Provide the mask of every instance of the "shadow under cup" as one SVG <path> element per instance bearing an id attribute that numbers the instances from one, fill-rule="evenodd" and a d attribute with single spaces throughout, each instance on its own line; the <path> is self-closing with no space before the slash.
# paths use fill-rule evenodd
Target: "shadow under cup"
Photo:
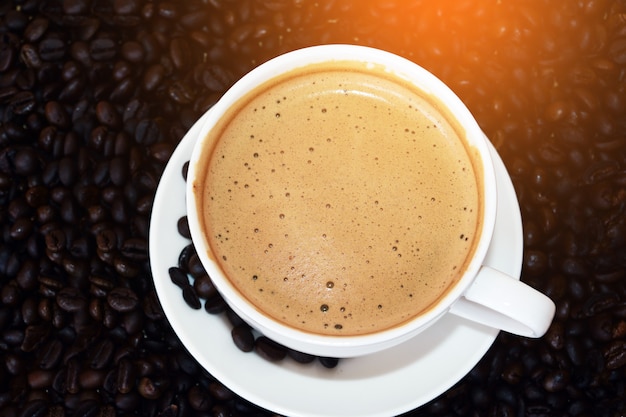
<path id="1" fill-rule="evenodd" d="M 190 230 L 199 257 L 223 298 L 239 316 L 264 335 L 290 348 L 315 355 L 337 357 L 352 357 L 372 353 L 395 345 L 409 339 L 436 322 L 470 286 L 481 267 L 489 246 L 496 218 L 496 195 L 495 176 L 486 139 L 470 112 L 449 88 L 431 74 L 414 63 L 390 53 L 366 47 L 347 45 L 326 45 L 293 51 L 262 64 L 239 80 L 210 111 L 190 160 L 187 185 L 187 207 Z M 437 291 L 436 300 L 412 313 L 408 308 L 394 317 L 397 322 L 384 325 L 382 329 L 374 331 L 360 330 L 343 336 L 344 326 L 334 319 L 327 322 L 328 331 L 316 331 L 284 322 L 279 315 L 292 314 L 281 311 L 266 314 L 261 311 L 270 307 L 255 307 L 255 293 L 262 289 L 267 293 L 285 287 L 292 289 L 285 298 L 314 300 L 309 311 L 298 313 L 298 320 L 323 323 L 333 308 L 346 319 L 342 323 L 350 322 L 352 310 L 368 316 L 360 322 L 379 320 L 380 310 L 389 309 L 392 301 L 378 302 L 372 294 L 384 285 L 392 285 L 403 288 L 409 298 L 418 299 L 418 292 L 411 289 L 412 282 L 421 280 L 412 272 L 410 259 L 429 259 L 429 253 L 444 254 L 451 251 L 451 245 L 431 250 L 414 246 L 402 254 L 406 258 L 403 274 L 383 276 L 365 291 L 358 292 L 359 296 L 338 301 L 327 297 L 328 293 L 340 291 L 345 284 L 342 274 L 347 274 L 338 261 L 330 260 L 326 255 L 329 244 L 326 234 L 316 227 L 326 221 L 316 213 L 336 207 L 318 198 L 319 209 L 312 208 L 314 199 L 303 205 L 296 205 L 302 213 L 297 228 L 282 229 L 281 204 L 290 205 L 287 201 L 280 203 L 278 198 L 305 199 L 305 194 L 290 186 L 276 188 L 280 182 L 272 183 L 275 188 L 271 207 L 259 202 L 262 193 L 273 193 L 268 189 L 249 190 L 254 178 L 249 181 L 217 176 L 220 171 L 220 159 L 230 159 L 244 171 L 262 170 L 250 166 L 272 152 L 265 148 L 257 153 L 249 144 L 259 142 L 250 140 L 251 134 L 241 138 L 242 133 L 232 134 L 248 144 L 235 147 L 228 147 L 227 128 L 234 115 L 233 108 L 240 108 L 243 102 L 252 102 L 250 97 L 257 97 L 261 87 L 272 80 L 290 78 L 283 74 L 310 73 L 311 68 L 333 67 L 338 62 L 350 62 L 362 72 L 372 71 L 375 77 L 397 79 L 398 84 L 409 85 L 431 104 L 436 103 L 435 109 L 462 141 L 470 166 L 478 200 L 474 214 L 475 228 L 469 233 L 450 232 L 467 242 L 462 265 L 457 265 L 444 289 Z M 340 163 L 336 161 L 357 160 L 356 155 L 364 156 L 361 148 L 334 148 L 323 154 L 324 142 L 335 144 L 340 140 L 326 133 L 321 123 L 314 121 L 311 127 L 301 129 L 322 141 L 311 145 L 307 141 L 300 151 L 286 152 L 305 159 L 307 153 L 315 155 L 303 160 L 302 165 L 313 164 L 322 154 L 335 161 L 332 169 L 318 167 L 314 174 L 316 180 L 325 183 L 335 194 L 340 189 L 346 167 L 351 163 Z M 227 226 L 208 225 L 202 208 L 209 199 L 216 199 L 214 205 L 223 205 L 224 197 L 218 197 L 217 188 L 223 189 L 222 196 L 231 195 L 237 187 L 247 194 L 258 193 L 254 202 L 214 211 L 229 219 L 221 218 Z M 301 259 L 303 251 L 318 244 L 318 248 L 310 250 L 305 262 L 295 263 L 294 269 L 320 261 L 322 272 L 292 273 L 285 266 L 273 273 L 257 272 L 255 263 L 274 264 L 277 258 Z M 255 233 L 268 228 L 275 232 L 271 241 L 265 240 L 260 250 L 244 246 L 241 264 L 233 266 L 230 248 L 245 240 L 253 240 Z M 392 219 L 396 227 L 415 224 L 417 213 L 399 214 Z M 357 231 L 353 232 L 347 224 L 337 225 L 349 237 L 344 240 L 362 241 Z M 404 168 L 397 158 L 388 165 L 407 176 L 413 167 Z M 284 113 L 271 111 L 274 118 L 284 118 L 295 106 L 287 99 Z M 458 180 L 459 173 L 446 171 L 446 175 L 438 175 L 451 184 Z M 395 253 L 404 242 L 391 238 L 387 250 Z M 227 277 L 236 275 L 238 270 L 248 283 L 243 283 L 248 289 L 241 289 L 242 285 Z M 394 201 L 419 199 L 411 194 L 404 195 L 392 194 Z M 285 149 L 272 143 L 274 136 L 265 139 L 264 146 L 273 146 L 277 154 Z M 271 217 L 274 223 L 260 220 L 261 227 L 255 227 L 249 219 Z M 378 206 L 370 211 L 360 208 L 362 216 L 372 219 Z M 280 246 L 281 235 L 294 240 L 298 232 L 298 241 Z M 274 304 L 293 309 L 282 297 Z M 210 188 L 210 192 L 206 191 L 209 175 L 216 176 Z M 432 285 L 441 274 L 429 276 L 428 285 Z M 235 233 L 243 223 L 247 231 L 240 235 Z M 379 123 L 374 116 L 360 123 Z M 292 132 L 274 128 L 275 135 Z M 368 173 L 375 170 L 377 165 L 366 165 Z M 391 151 L 399 153 L 401 148 L 394 144 Z M 360 262 L 351 261 L 350 265 L 342 265 L 347 269 Z M 368 304 L 374 303 L 370 314 L 365 308 Z M 350 72 L 343 71 L 349 86 Z M 359 201 L 357 197 L 349 197 L 344 201 Z M 280 281 L 275 288 L 271 286 L 271 280 Z M 384 139 L 378 139 L 378 146 L 384 146 Z M 226 156 L 219 153 L 225 149 L 230 150 Z M 437 180 L 432 175 L 427 180 L 432 182 Z M 443 224 L 429 229 L 445 228 Z M 299 177 L 305 176 L 304 172 L 297 171 Z M 260 280 L 265 280 L 265 284 L 259 288 Z M 359 172 L 364 171 L 364 166 L 360 166 Z M 382 156 L 375 164 L 381 164 Z M 426 244 L 421 240 L 417 246 Z M 428 194 L 428 199 L 437 199 Z"/>

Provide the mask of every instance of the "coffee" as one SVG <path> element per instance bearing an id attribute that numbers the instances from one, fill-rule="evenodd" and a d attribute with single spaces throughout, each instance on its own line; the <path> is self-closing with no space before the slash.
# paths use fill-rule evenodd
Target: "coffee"
<path id="1" fill-rule="evenodd" d="M 394 327 L 428 310 L 456 283 L 471 258 L 482 226 L 481 176 L 474 150 L 463 141 L 464 132 L 447 114 L 437 100 L 380 69 L 366 68 L 363 64 L 339 61 L 299 68 L 262 85 L 237 102 L 218 122 L 204 148 L 199 171 L 206 173 L 194 183 L 202 227 L 214 258 L 230 281 L 257 309 L 290 326 L 313 334 L 360 335 Z"/>

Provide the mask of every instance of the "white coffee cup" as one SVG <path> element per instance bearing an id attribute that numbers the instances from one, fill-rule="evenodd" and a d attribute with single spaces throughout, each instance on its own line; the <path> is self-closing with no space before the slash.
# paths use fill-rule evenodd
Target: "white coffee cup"
<path id="1" fill-rule="evenodd" d="M 436 322 L 445 314 L 452 313 L 470 320 L 522 336 L 540 337 L 548 330 L 555 312 L 555 305 L 548 297 L 518 280 L 482 264 L 490 244 L 496 218 L 497 193 L 495 175 L 487 140 L 471 113 L 456 95 L 441 81 L 417 64 L 391 53 L 367 47 L 348 45 L 323 45 L 296 50 L 277 57 L 257 67 L 238 81 L 211 109 L 203 126 L 190 161 L 187 180 L 187 212 L 191 236 L 201 261 L 224 300 L 241 318 L 261 333 L 275 341 L 298 351 L 329 357 L 354 357 L 376 352 L 396 345 L 413 337 Z M 427 94 L 437 98 L 456 119 L 465 131 L 465 140 L 478 152 L 482 171 L 483 216 L 481 233 L 477 240 L 473 256 L 463 275 L 445 295 L 429 310 L 406 322 L 391 328 L 374 333 L 352 336 L 321 335 L 299 330 L 284 324 L 259 311 L 235 288 L 211 253 L 211 248 L 202 230 L 197 207 L 197 196 L 194 190 L 195 179 L 203 175 L 199 168 L 202 149 L 208 146 L 208 134 L 220 119 L 238 100 L 263 83 L 294 69 L 337 59 L 360 62 L 381 66 L 398 77 L 412 83 Z"/>

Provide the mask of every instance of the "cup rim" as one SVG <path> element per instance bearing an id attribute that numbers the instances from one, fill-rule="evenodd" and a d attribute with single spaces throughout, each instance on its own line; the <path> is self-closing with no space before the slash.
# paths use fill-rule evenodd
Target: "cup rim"
<path id="1" fill-rule="evenodd" d="M 420 65 L 396 54 L 367 46 L 344 44 L 326 44 L 297 49 L 268 60 L 247 73 L 234 84 L 207 113 L 205 121 L 201 128 L 189 162 L 186 187 L 187 214 L 190 232 L 200 260 L 220 293 L 229 306 L 245 321 L 266 336 L 293 349 L 322 356 L 351 357 L 375 352 L 400 343 L 425 329 L 448 311 L 455 300 L 462 296 L 473 281 L 481 266 L 488 250 L 495 225 L 496 207 L 496 186 L 495 173 L 486 137 L 466 105 L 445 83 Z M 385 65 L 389 71 L 403 79 L 413 82 L 415 76 L 420 81 L 416 86 L 428 94 L 433 94 L 441 101 L 465 130 L 465 135 L 470 145 L 478 150 L 483 176 L 483 205 L 482 230 L 472 258 L 463 275 L 457 282 L 436 304 L 420 315 L 391 328 L 370 334 L 347 336 L 312 334 L 272 320 L 246 301 L 227 279 L 218 264 L 208 256 L 209 244 L 200 227 L 200 222 L 195 209 L 197 200 L 193 188 L 199 161 L 208 133 L 230 106 L 254 87 L 281 74 L 300 67 L 328 60 L 372 62 Z"/>

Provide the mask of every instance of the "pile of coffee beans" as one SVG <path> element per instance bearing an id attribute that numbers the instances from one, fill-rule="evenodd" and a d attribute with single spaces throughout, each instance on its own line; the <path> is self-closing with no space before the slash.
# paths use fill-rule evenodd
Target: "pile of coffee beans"
<path id="1" fill-rule="evenodd" d="M 187 130 L 238 77 L 265 60 L 292 49 L 316 44 L 347 42 L 383 48 L 412 59 L 441 77 L 468 105 L 500 153 L 513 179 L 522 211 L 525 247 L 522 279 L 552 297 L 558 313 L 546 336 L 535 340 L 500 334 L 491 349 L 469 374 L 449 390 L 408 416 L 621 416 L 626 409 L 626 71 L 626 3 L 620 0 L 530 1 L 504 2 L 481 0 L 436 1 L 365 0 L 360 2 L 297 0 L 8 0 L 0 3 L 0 416 L 231 416 L 272 415 L 236 395 L 205 371 L 186 351 L 169 326 L 154 291 L 147 252 L 147 236 L 154 193 L 169 157 Z"/>

